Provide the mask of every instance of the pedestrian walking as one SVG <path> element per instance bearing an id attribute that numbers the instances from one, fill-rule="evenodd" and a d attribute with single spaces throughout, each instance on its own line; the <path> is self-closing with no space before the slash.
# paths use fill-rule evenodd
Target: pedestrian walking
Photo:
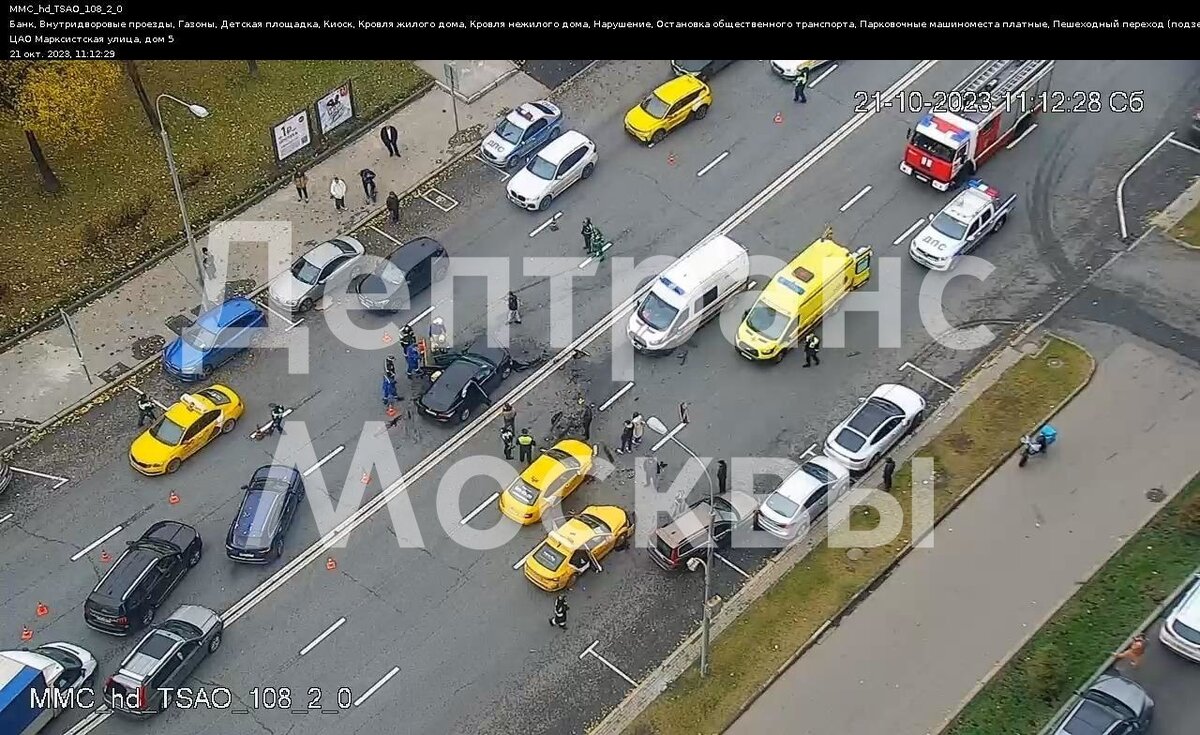
<path id="1" fill-rule="evenodd" d="M 516 438 L 519 449 L 519 461 L 526 463 L 527 466 L 532 463 L 532 450 L 536 445 L 536 441 L 529 433 L 529 428 L 523 428 L 520 435 Z"/>
<path id="2" fill-rule="evenodd" d="M 719 495 L 726 495 L 728 488 L 727 484 L 728 476 L 728 466 L 725 460 L 719 460 L 717 463 L 717 489 Z"/>
<path id="3" fill-rule="evenodd" d="M 304 171 L 298 169 L 294 172 L 293 179 L 293 183 L 296 189 L 298 196 L 298 201 L 308 202 L 309 198 L 307 190 L 307 177 Z"/>
<path id="4" fill-rule="evenodd" d="M 556 626 L 562 629 L 566 630 L 567 614 L 569 607 L 566 601 L 566 595 L 560 594 L 555 600 L 553 616 L 548 619 L 552 626 Z"/>
<path id="5" fill-rule="evenodd" d="M 338 177 L 334 176 L 331 182 L 330 189 L 330 197 L 334 200 L 336 210 L 341 211 L 345 210 L 345 198 L 347 190 L 346 183 Z"/>
<path id="6" fill-rule="evenodd" d="M 687 424 L 689 420 L 688 412 L 690 404 L 686 402 L 682 402 L 679 404 L 679 408 L 680 422 L 683 424 Z"/>
<path id="7" fill-rule="evenodd" d="M 800 69 L 794 81 L 794 102 L 806 103 L 805 89 L 808 82 L 808 69 Z"/>
<path id="8" fill-rule="evenodd" d="M 389 194 L 385 201 L 385 205 L 389 213 L 389 221 L 393 224 L 399 223 L 399 216 L 400 202 L 399 198 L 394 191 L 389 191 Z"/>
<path id="9" fill-rule="evenodd" d="M 634 413 L 631 419 L 633 430 L 632 438 L 634 447 L 639 446 L 643 440 L 645 425 L 645 421 L 641 413 Z"/>
<path id="10" fill-rule="evenodd" d="M 442 317 L 435 317 L 431 322 L 429 333 L 430 333 L 430 348 L 436 352 L 445 350 L 448 341 L 446 329 Z"/>
<path id="11" fill-rule="evenodd" d="M 153 401 L 144 393 L 140 393 L 137 402 L 137 407 L 139 412 L 138 423 L 138 427 L 142 428 L 147 420 L 153 424 L 156 419 Z"/>
<path id="12" fill-rule="evenodd" d="M 882 474 L 884 488 L 886 492 L 891 492 L 892 488 L 892 482 L 896 464 L 893 458 L 889 456 L 885 459 L 883 467 L 883 476 Z"/>
<path id="13" fill-rule="evenodd" d="M 508 324 L 521 324 L 521 318 L 519 310 L 520 302 L 518 298 L 514 292 L 511 291 L 507 293 Z"/>
<path id="14" fill-rule="evenodd" d="M 592 241 L 595 231 L 595 229 L 589 217 L 585 219 L 581 230 L 581 234 L 583 239 L 583 248 L 585 252 L 590 252 Z"/>
<path id="15" fill-rule="evenodd" d="M 806 337 L 804 342 L 805 362 L 803 367 L 807 368 L 814 364 L 820 366 L 819 352 L 820 348 L 820 340 L 815 332 L 810 332 Z"/>
<path id="16" fill-rule="evenodd" d="M 380 137 L 386 148 L 390 157 L 399 156 L 398 145 L 398 136 L 397 129 L 391 125 L 386 125 L 380 129 Z"/>
<path id="17" fill-rule="evenodd" d="M 395 364 L 395 358 L 391 355 L 387 355 L 385 358 L 385 373 L 393 377 L 393 379 L 396 373 Z"/>
<path id="18" fill-rule="evenodd" d="M 504 453 L 505 460 L 513 460 L 514 433 L 508 426 L 503 426 L 500 431 L 500 436 Z"/>
<path id="19" fill-rule="evenodd" d="M 384 405 L 389 405 L 394 401 L 398 399 L 396 380 L 394 374 L 385 371 L 382 383 L 382 397 Z"/>
<path id="20" fill-rule="evenodd" d="M 501 414 L 503 421 L 503 425 L 511 431 L 515 431 L 515 410 L 511 404 L 506 402 L 502 406 Z"/>
<path id="21" fill-rule="evenodd" d="M 1120 652 L 1115 654 L 1115 659 L 1119 661 L 1123 660 L 1129 662 L 1131 667 L 1136 668 L 1140 667 L 1140 662 L 1144 654 L 1146 639 L 1144 634 L 1137 634 L 1132 640 L 1127 648 Z"/>
<path id="22" fill-rule="evenodd" d="M 406 371 L 406 376 L 410 379 L 419 372 L 420 354 L 415 344 L 411 344 L 405 349 Z"/>
<path id="23" fill-rule="evenodd" d="M 632 452 L 633 446 L 633 442 L 634 426 L 632 420 L 625 420 L 620 439 L 620 446 L 617 451 L 618 454 L 623 454 L 628 452 Z"/>
<path id="24" fill-rule="evenodd" d="M 271 404 L 271 417 L 270 432 L 278 431 L 281 435 L 284 433 L 283 424 L 283 420 L 287 412 L 283 406 L 276 404 Z"/>
<path id="25" fill-rule="evenodd" d="M 207 247 L 201 247 L 201 260 L 203 269 L 207 279 L 215 279 L 217 275 L 215 264 L 211 254 Z"/>
<path id="26" fill-rule="evenodd" d="M 375 182 L 376 175 L 370 168 L 365 168 L 359 172 L 365 196 L 369 203 L 376 203 L 377 199 L 377 188 Z"/>
<path id="27" fill-rule="evenodd" d="M 587 403 L 584 407 L 581 419 L 584 440 L 589 442 L 592 421 L 595 408 L 595 403 Z M 584 399 L 580 399 L 582 403 Z"/>

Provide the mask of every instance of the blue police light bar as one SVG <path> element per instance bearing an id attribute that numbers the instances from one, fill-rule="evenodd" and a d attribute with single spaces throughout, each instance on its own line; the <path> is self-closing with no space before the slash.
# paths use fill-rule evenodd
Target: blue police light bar
<path id="1" fill-rule="evenodd" d="M 675 284 L 670 280 L 664 276 L 660 276 L 658 281 L 678 295 L 682 296 L 686 293 L 683 288 Z"/>

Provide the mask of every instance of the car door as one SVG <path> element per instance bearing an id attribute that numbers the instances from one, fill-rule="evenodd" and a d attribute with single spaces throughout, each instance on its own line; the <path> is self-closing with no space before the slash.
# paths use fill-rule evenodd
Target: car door
<path id="1" fill-rule="evenodd" d="M 193 455 L 203 444 L 202 438 L 204 425 L 202 418 L 191 425 L 183 434 L 179 448 L 180 458 L 185 459 Z"/>
<path id="2" fill-rule="evenodd" d="M 544 507 L 550 507 L 559 503 L 572 491 L 574 485 L 573 481 L 577 475 L 576 471 L 569 469 L 562 473 L 549 483 L 543 495 L 544 501 Z"/>
<path id="3" fill-rule="evenodd" d="M 148 693 L 148 706 L 155 706 L 160 711 L 165 710 L 170 701 L 166 690 L 178 688 L 178 683 L 186 678 L 186 672 L 180 672 L 184 660 L 179 654 L 171 654 L 166 659 L 162 660 L 154 674 L 146 681 L 145 688 Z"/>
<path id="4" fill-rule="evenodd" d="M 405 274 L 406 282 L 410 298 L 428 289 L 431 284 L 431 258 L 424 258 Z"/>
<path id="5" fill-rule="evenodd" d="M 481 366 L 475 375 L 475 379 L 483 388 L 485 392 L 489 393 L 497 387 L 501 381 L 499 369 L 489 366 Z"/>
<path id="6" fill-rule="evenodd" d="M 676 104 L 672 106 L 668 123 L 669 128 L 675 128 L 687 120 L 691 113 L 691 106 L 700 94 L 698 90 L 689 93 L 680 99 Z"/>
<path id="7" fill-rule="evenodd" d="M 579 179 L 582 169 L 580 162 L 586 153 L 586 146 L 581 146 L 569 154 L 560 164 L 557 170 L 553 190 L 556 196 L 568 188 Z"/>
<path id="8" fill-rule="evenodd" d="M 982 241 L 988 233 L 988 225 L 992 218 L 993 212 L 991 205 L 982 212 L 973 227 L 974 233 L 973 239 L 968 240 L 963 252 L 968 253 L 974 250 Z"/>
<path id="9" fill-rule="evenodd" d="M 161 603 L 178 584 L 186 573 L 188 568 L 185 560 L 182 554 L 172 554 L 159 561 L 158 568 L 163 576 L 162 593 L 157 603 Z"/>
<path id="10" fill-rule="evenodd" d="M 871 440 L 871 444 L 878 452 L 887 451 L 901 434 L 903 416 L 895 416 L 886 420 L 876 431 Z"/>
<path id="11" fill-rule="evenodd" d="M 597 530 L 597 534 L 587 541 L 584 545 L 594 559 L 598 561 L 606 556 L 612 549 L 616 542 L 616 538 L 615 534 L 605 531 Z"/>
<path id="12" fill-rule="evenodd" d="M 247 313 L 238 317 L 220 331 L 217 339 L 212 362 L 213 367 L 223 364 L 249 345 L 250 327 L 254 319 L 254 313 Z"/>
<path id="13" fill-rule="evenodd" d="M 818 519 L 826 512 L 829 502 L 829 486 L 825 485 L 814 491 L 805 501 L 802 514 L 806 527 L 814 522 Z"/>
<path id="14" fill-rule="evenodd" d="M 176 687 L 181 686 L 202 659 L 206 649 L 200 645 L 199 640 L 189 640 L 173 655 L 179 663 L 172 678 L 173 680 L 169 686 Z"/>
<path id="15" fill-rule="evenodd" d="M 187 453 L 189 457 L 220 434 L 221 430 L 218 421 L 220 414 L 220 410 L 212 410 L 204 413 L 201 417 L 188 431 L 195 430 L 196 434 L 188 446 Z"/>
<path id="16" fill-rule="evenodd" d="M 529 154 L 538 146 L 545 136 L 548 124 L 547 119 L 543 118 L 534 122 L 528 127 L 516 152 L 516 155 L 523 157 Z"/>

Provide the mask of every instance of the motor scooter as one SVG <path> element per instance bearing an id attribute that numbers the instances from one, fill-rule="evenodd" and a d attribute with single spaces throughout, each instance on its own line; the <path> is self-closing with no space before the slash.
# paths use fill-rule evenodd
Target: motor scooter
<path id="1" fill-rule="evenodd" d="M 1045 454 L 1057 438 L 1057 432 L 1051 425 L 1047 424 L 1042 427 L 1034 436 L 1026 435 L 1021 438 L 1022 447 L 1018 467 L 1024 467 L 1031 456 Z"/>

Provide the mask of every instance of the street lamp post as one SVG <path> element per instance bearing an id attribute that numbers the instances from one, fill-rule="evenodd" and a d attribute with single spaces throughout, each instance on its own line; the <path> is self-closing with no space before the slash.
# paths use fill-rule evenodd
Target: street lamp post
<path id="1" fill-rule="evenodd" d="M 161 101 L 165 98 L 184 106 L 197 118 L 205 118 L 211 113 L 202 106 L 185 102 L 169 94 L 163 93 L 156 98 L 155 108 L 160 125 L 160 132 L 170 174 L 180 210 L 186 238 L 191 250 L 196 266 L 202 306 L 202 311 L 207 311 L 211 305 L 208 297 L 202 261 L 193 235 L 173 154 L 161 109 Z"/>
<path id="2" fill-rule="evenodd" d="M 660 419 L 653 416 L 647 419 L 647 425 L 658 434 L 668 438 L 701 466 L 708 484 L 709 517 L 707 532 L 708 537 L 705 560 L 693 559 L 704 566 L 704 599 L 702 613 L 702 632 L 700 674 L 704 678 L 709 672 L 709 660 L 711 613 L 711 571 L 715 544 L 714 533 L 714 521 L 715 515 L 714 500 L 715 490 L 713 480 L 706 464 L 687 446 L 671 434 Z"/>

